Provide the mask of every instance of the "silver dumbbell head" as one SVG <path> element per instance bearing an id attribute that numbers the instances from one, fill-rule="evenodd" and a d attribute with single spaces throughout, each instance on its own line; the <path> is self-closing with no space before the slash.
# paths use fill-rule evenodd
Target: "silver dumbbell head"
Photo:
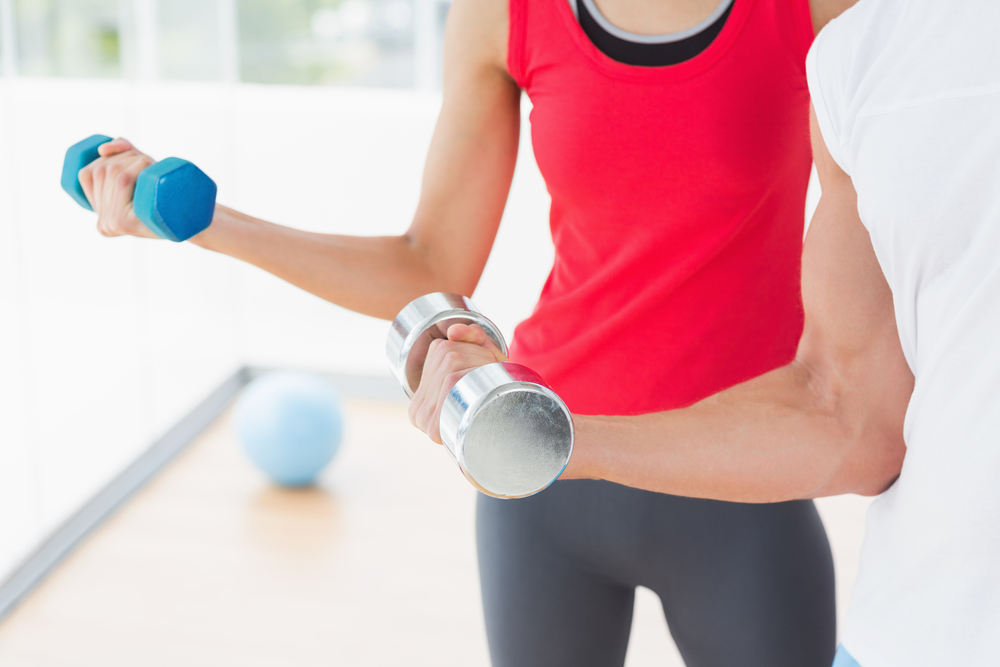
<path id="1" fill-rule="evenodd" d="M 447 338 L 447 330 L 453 323 L 475 324 L 481 327 L 503 353 L 507 355 L 507 347 L 502 335 L 494 324 L 479 312 L 471 300 L 463 296 L 447 293 L 432 293 L 415 299 L 401 311 L 392 324 L 387 340 L 386 350 L 392 371 L 401 384 L 408 397 L 412 397 L 418 386 L 428 349 L 432 340 Z"/>
<path id="2" fill-rule="evenodd" d="M 566 467 L 572 452 L 574 432 L 571 414 L 564 402 L 547 386 L 539 375 L 527 367 L 512 363 L 493 363 L 474 369 L 463 377 L 450 392 L 442 411 L 440 426 L 442 439 L 468 480 L 485 494 L 503 498 L 519 498 L 539 492 L 555 481 Z"/>

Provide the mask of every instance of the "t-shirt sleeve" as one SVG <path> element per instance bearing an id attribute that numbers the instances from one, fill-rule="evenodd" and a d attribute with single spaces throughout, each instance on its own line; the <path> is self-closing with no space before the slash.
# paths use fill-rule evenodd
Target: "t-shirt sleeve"
<path id="1" fill-rule="evenodd" d="M 837 34 L 830 35 L 832 24 L 825 27 L 815 39 L 806 59 L 806 69 L 808 84 L 812 102 L 823 139 L 831 155 L 840 167 L 850 175 L 852 171 L 847 163 L 845 145 L 848 135 L 844 128 L 846 91 L 842 73 L 841 61 L 850 58 L 850 53 L 843 47 L 838 48 Z"/>

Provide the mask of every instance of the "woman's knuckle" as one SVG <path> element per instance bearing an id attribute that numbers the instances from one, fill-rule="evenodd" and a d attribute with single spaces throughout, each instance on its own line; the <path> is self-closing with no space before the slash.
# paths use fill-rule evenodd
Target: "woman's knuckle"
<path id="1" fill-rule="evenodd" d="M 451 355 L 444 366 L 449 372 L 453 373 L 463 371 L 469 367 L 468 359 L 463 355 L 459 353 Z"/>

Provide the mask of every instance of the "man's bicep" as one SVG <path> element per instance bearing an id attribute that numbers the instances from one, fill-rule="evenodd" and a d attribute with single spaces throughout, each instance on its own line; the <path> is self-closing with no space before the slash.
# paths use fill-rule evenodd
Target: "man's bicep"
<path id="1" fill-rule="evenodd" d="M 822 189 L 821 199 L 811 224 L 803 252 L 802 285 L 806 322 L 797 360 L 810 369 L 823 398 L 830 401 L 845 434 L 844 464 L 820 495 L 845 492 L 879 493 L 896 477 L 905 449 L 902 440 L 902 424 L 914 380 L 902 352 L 895 321 L 892 294 L 874 251 L 870 237 L 858 214 L 857 195 L 851 178 L 836 164 L 823 142 L 814 115 L 812 123 L 813 150 Z"/>
<path id="2" fill-rule="evenodd" d="M 865 348 L 869 340 L 888 321 L 893 321 L 892 295 L 873 249 L 870 237 L 858 214 L 856 192 L 851 179 L 835 162 L 823 142 L 813 120 L 813 151 L 822 190 L 821 198 L 810 226 L 803 253 L 802 288 L 808 328 L 837 346 L 855 349 Z"/>

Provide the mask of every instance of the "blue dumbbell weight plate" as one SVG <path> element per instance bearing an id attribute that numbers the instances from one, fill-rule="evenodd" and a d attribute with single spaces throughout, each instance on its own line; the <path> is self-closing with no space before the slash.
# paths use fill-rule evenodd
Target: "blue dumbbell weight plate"
<path id="1" fill-rule="evenodd" d="M 138 218 L 159 236 L 172 241 L 183 241 L 206 229 L 212 221 L 217 190 L 216 184 L 194 164 L 179 158 L 171 157 L 160 161 L 143 170 L 137 179 L 133 201 L 134 210 Z"/>
<path id="2" fill-rule="evenodd" d="M 81 169 L 95 160 L 99 157 L 98 147 L 103 144 L 112 141 L 112 138 L 104 135 L 96 134 L 75 144 L 68 149 L 65 158 L 61 178 L 61 187 L 80 205 L 88 210 L 93 210 L 85 196 L 78 179 L 78 174 Z"/>

